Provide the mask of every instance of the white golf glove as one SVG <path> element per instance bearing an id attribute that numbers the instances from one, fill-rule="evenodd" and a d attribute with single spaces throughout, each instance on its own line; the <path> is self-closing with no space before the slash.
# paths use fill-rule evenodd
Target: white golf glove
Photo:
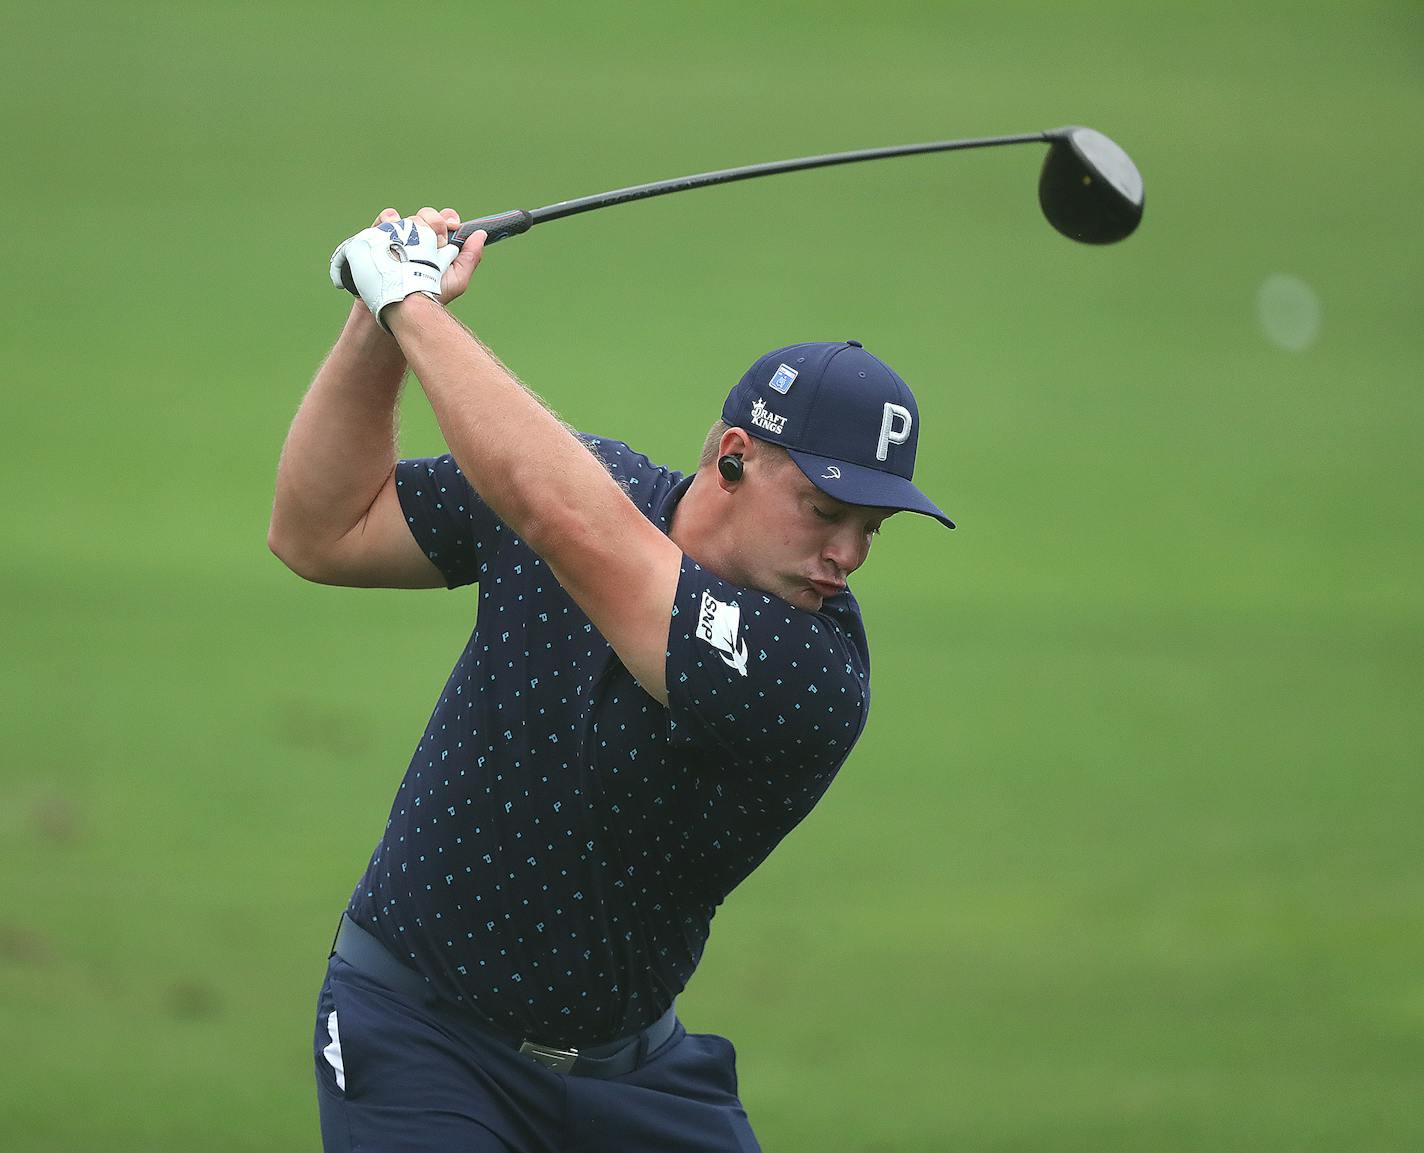
<path id="1" fill-rule="evenodd" d="M 423 293 L 438 301 L 443 273 L 459 254 L 460 249 L 454 245 L 437 246 L 436 236 L 429 226 L 414 217 L 391 222 L 382 222 L 347 239 L 333 253 L 330 263 L 330 278 L 336 287 L 344 288 L 343 271 L 348 269 L 362 299 L 382 327 L 390 331 L 380 314 L 389 305 L 403 300 L 413 293 Z"/>

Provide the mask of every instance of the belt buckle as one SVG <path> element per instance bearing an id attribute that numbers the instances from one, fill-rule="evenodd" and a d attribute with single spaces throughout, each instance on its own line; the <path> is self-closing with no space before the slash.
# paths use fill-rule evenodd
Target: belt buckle
<path id="1" fill-rule="evenodd" d="M 520 1046 L 519 1053 L 528 1055 L 536 1061 L 558 1072 L 567 1073 L 571 1071 L 579 1056 L 577 1049 L 562 1050 L 526 1040 Z"/>

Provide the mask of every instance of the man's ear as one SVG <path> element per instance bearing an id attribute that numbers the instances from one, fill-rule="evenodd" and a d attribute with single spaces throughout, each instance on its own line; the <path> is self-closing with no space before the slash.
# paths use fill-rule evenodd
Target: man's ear
<path id="1" fill-rule="evenodd" d="M 754 456 L 756 452 L 755 442 L 741 428 L 730 428 L 720 437 L 716 472 L 720 489 L 725 493 L 730 493 L 744 478 L 744 458 L 750 455 Z"/>
<path id="2" fill-rule="evenodd" d="M 728 455 L 755 456 L 756 448 L 755 441 L 745 431 L 738 427 L 733 427 L 728 429 L 723 433 L 719 443 L 718 457 Z"/>

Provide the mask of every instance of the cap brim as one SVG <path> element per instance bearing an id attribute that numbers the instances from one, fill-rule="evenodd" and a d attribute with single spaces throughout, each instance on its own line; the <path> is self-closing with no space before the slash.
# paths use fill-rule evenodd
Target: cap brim
<path id="1" fill-rule="evenodd" d="M 910 481 L 892 473 L 788 448 L 789 454 L 809 480 L 820 490 L 843 503 L 916 512 L 933 517 L 949 528 L 955 528 L 955 523 Z"/>

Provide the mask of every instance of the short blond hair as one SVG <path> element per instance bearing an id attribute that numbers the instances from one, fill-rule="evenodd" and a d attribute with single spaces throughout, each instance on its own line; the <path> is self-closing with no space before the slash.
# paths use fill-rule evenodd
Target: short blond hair
<path id="1" fill-rule="evenodd" d="M 730 427 L 727 423 L 719 418 L 713 424 L 706 435 L 699 460 L 699 469 L 711 467 L 717 461 L 721 438 Z"/>

